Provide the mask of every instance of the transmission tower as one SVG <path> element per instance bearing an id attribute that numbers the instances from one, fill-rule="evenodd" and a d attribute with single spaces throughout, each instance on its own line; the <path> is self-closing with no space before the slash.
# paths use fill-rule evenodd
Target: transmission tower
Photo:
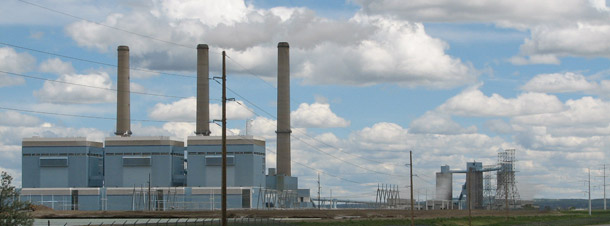
<path id="1" fill-rule="evenodd" d="M 515 165 L 516 161 L 515 156 L 515 149 L 507 149 L 498 153 L 498 165 L 501 169 L 497 171 L 496 202 L 496 205 L 500 208 L 504 208 L 509 209 L 512 205 L 512 207 L 516 207 L 519 202 L 520 198 L 518 191 L 517 184 L 515 176 Z"/>

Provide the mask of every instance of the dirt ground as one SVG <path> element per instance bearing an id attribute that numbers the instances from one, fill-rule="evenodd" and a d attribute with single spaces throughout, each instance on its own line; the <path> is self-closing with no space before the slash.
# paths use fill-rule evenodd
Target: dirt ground
<path id="1" fill-rule="evenodd" d="M 410 210 L 387 210 L 365 209 L 324 209 L 320 210 L 314 209 L 297 209 L 295 210 L 228 210 L 228 216 L 232 218 L 310 218 L 333 219 L 358 218 L 362 219 L 367 218 L 410 218 Z M 32 215 L 36 218 L 217 218 L 221 215 L 220 211 L 65 211 L 43 210 L 32 211 Z M 468 216 L 468 210 L 416 210 L 414 213 L 416 219 L 436 218 L 461 217 Z M 508 212 L 512 216 L 523 216 L 562 215 L 559 212 L 531 210 L 517 210 Z M 505 216 L 506 211 L 472 210 L 472 216 Z"/>

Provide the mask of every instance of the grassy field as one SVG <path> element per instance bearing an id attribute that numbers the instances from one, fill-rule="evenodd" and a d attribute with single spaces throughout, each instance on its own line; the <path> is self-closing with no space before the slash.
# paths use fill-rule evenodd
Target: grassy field
<path id="1" fill-rule="evenodd" d="M 507 220 L 505 217 L 495 216 L 481 216 L 472 218 L 472 225 L 483 226 L 497 226 L 520 225 L 533 225 L 566 226 L 571 225 L 578 226 L 587 225 L 610 224 L 610 212 L 595 211 L 590 217 L 587 212 L 577 211 L 572 211 L 568 212 L 562 212 L 556 215 L 530 216 L 521 216 L 511 217 Z M 294 225 L 312 226 L 317 225 L 373 225 L 371 226 L 407 225 L 411 224 L 410 219 L 372 219 L 332 221 L 315 221 L 294 223 Z M 450 218 L 442 218 L 420 219 L 415 219 L 415 225 L 444 226 L 462 226 L 469 225 L 469 221 L 468 217 L 454 217 Z"/>
<path id="2" fill-rule="evenodd" d="M 238 210 L 230 211 L 229 225 L 355 225 L 381 225 L 385 226 L 400 225 L 410 225 L 410 211 L 400 210 L 325 210 L 304 209 L 300 210 Z M 499 226 L 510 225 L 546 225 L 553 226 L 610 224 L 610 211 L 594 211 L 592 217 L 585 211 L 560 211 L 517 210 L 509 212 L 511 216 L 507 221 L 504 211 L 473 210 L 472 225 L 495 225 Z M 148 212 L 116 211 L 34 211 L 36 217 L 40 219 L 109 219 L 124 219 L 137 218 L 144 219 L 134 225 L 144 225 L 142 223 L 153 218 L 162 220 L 159 225 L 166 225 L 169 221 L 172 225 L 202 225 L 204 220 L 206 225 L 219 225 L 219 211 L 167 211 L 163 212 L 153 211 Z M 457 226 L 469 225 L 468 212 L 463 210 L 432 210 L 428 211 L 415 211 L 415 225 L 427 225 L 434 226 L 438 225 Z M 91 225 L 100 225 L 99 221 Z"/>

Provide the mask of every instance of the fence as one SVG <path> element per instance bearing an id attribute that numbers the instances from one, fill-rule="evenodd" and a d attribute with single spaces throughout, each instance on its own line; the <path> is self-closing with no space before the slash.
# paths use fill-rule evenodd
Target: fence
<path id="1" fill-rule="evenodd" d="M 86 226 L 125 226 L 129 225 L 140 226 L 148 225 L 153 226 L 164 226 L 162 225 L 183 226 L 210 225 L 221 225 L 220 219 L 216 218 L 158 218 L 154 219 L 36 219 L 33 226 Z M 263 218 L 230 218 L 227 223 L 230 225 L 292 225 L 294 221 L 289 221 L 285 219 Z"/>

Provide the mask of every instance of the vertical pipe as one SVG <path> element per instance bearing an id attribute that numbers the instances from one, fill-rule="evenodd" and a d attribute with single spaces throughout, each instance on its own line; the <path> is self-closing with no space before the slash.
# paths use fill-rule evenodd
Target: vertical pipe
<path id="1" fill-rule="evenodd" d="M 209 49 L 207 44 L 199 44 L 197 47 L 197 85 L 196 118 L 196 129 L 195 134 L 198 135 L 209 136 L 211 132 L 210 133 L 209 126 Z"/>
<path id="2" fill-rule="evenodd" d="M 222 59 L 222 186 L 221 190 L 222 212 L 222 226 L 227 226 L 227 176 L 226 161 L 227 157 L 226 156 L 227 152 L 226 143 L 226 102 L 227 98 L 226 97 L 226 66 L 225 62 L 226 54 L 224 50 L 222 53 L 223 58 Z"/>
<path id="3" fill-rule="evenodd" d="M 291 150 L 290 137 L 291 133 L 290 118 L 290 71 L 289 48 L 289 44 L 286 42 L 280 42 L 278 45 L 278 75 L 277 118 L 278 116 L 276 133 L 277 135 L 277 174 L 287 176 L 291 176 Z"/>
<path id="4" fill-rule="evenodd" d="M 115 135 L 122 136 L 129 136 L 133 133 L 130 130 L 130 75 L 129 54 L 129 50 L 128 46 L 119 46 L 117 50 L 118 52 L 117 77 L 117 113 L 116 130 Z"/>

